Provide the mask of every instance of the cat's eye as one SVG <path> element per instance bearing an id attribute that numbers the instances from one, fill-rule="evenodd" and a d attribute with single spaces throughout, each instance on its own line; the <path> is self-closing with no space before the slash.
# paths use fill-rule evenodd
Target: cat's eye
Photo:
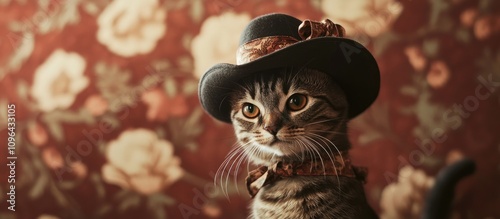
<path id="1" fill-rule="evenodd" d="M 290 110 L 295 111 L 301 110 L 302 109 L 306 106 L 307 102 L 307 98 L 306 95 L 302 94 L 294 94 L 288 99 L 287 104 L 287 106 Z"/>
<path id="2" fill-rule="evenodd" d="M 249 118 L 253 118 L 257 117 L 260 113 L 260 111 L 258 107 L 250 103 L 244 103 L 243 105 L 242 112 L 245 117 Z"/>

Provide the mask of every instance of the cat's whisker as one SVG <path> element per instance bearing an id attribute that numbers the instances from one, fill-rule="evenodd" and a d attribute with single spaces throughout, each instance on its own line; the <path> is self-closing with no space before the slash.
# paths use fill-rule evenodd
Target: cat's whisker
<path id="1" fill-rule="evenodd" d="M 309 155 L 311 161 L 316 162 L 316 160 L 315 156 L 312 152 L 310 146 L 309 146 L 302 140 L 305 140 L 304 137 L 302 137 L 297 139 L 299 143 L 303 145 L 305 149 L 305 150 Z"/>
<path id="2" fill-rule="evenodd" d="M 317 141 L 310 137 L 306 135 L 304 137 L 307 141 L 311 143 L 311 150 L 312 148 L 317 155 L 318 155 L 320 162 L 321 160 L 321 164 L 323 167 L 323 173 L 327 172 L 326 171 L 325 166 L 325 162 L 323 161 L 323 157 L 322 157 L 320 152 L 319 152 L 318 148 L 314 147 L 317 146 L 313 143 L 320 144 Z"/>
<path id="3" fill-rule="evenodd" d="M 320 138 L 322 138 L 329 142 L 333 147 L 339 155 L 341 159 L 342 163 L 345 163 L 345 161 L 340 150 L 338 148 L 332 141 L 325 137 L 320 135 L 316 135 Z M 331 149 L 332 148 L 328 147 L 330 150 L 331 152 Z M 339 192 L 340 190 L 340 185 L 339 187 Z"/>
<path id="4" fill-rule="evenodd" d="M 294 141 L 291 143 L 295 146 L 299 147 L 300 155 L 299 157 L 297 154 L 297 157 L 298 159 L 303 161 L 305 157 L 305 153 L 304 152 L 306 149 L 302 147 L 302 146 L 299 142 L 295 141 Z"/>
<path id="5" fill-rule="evenodd" d="M 236 154 L 242 151 L 244 149 L 240 148 L 242 147 L 236 146 L 235 145 L 241 144 L 238 142 L 234 144 L 232 149 L 231 150 L 225 158 L 221 165 L 219 167 L 214 177 L 214 185 L 217 185 L 217 180 L 220 174 L 221 176 L 224 168 L 224 165 L 229 162 L 232 158 Z"/>
<path id="6" fill-rule="evenodd" d="M 221 190 L 226 198 L 229 199 L 229 196 L 227 188 L 227 183 L 226 181 L 226 186 L 224 189 L 224 181 L 223 183 L 224 175 L 226 172 L 228 176 L 229 174 L 226 170 L 226 169 L 230 162 L 234 160 L 236 155 L 236 158 L 244 154 L 244 147 L 246 144 L 241 145 L 238 141 L 235 145 L 235 147 L 230 151 L 223 162 L 219 167 L 214 178 L 214 184 L 217 185 L 216 179 L 217 180 L 220 176 L 219 185 L 221 189 Z"/>
<path id="7" fill-rule="evenodd" d="M 327 141 L 332 145 L 339 155 L 343 163 L 345 162 L 344 157 L 343 159 L 341 151 L 338 148 L 332 141 L 325 137 L 320 135 L 314 134 L 315 135 L 326 140 Z M 311 134 L 313 134 L 312 132 Z"/>
<path id="8" fill-rule="evenodd" d="M 233 168 L 233 167 L 237 161 L 239 162 L 240 160 L 246 156 L 246 154 L 245 153 L 241 153 L 233 159 L 233 161 L 230 166 L 228 171 L 226 173 L 226 179 L 225 184 L 226 194 L 228 194 L 228 189 L 229 179 L 231 172 Z M 241 147 L 239 148 L 245 148 L 245 146 L 251 143 L 251 141 L 239 146 Z M 236 172 L 234 173 L 233 173 L 235 178 L 237 179 L 237 172 Z M 244 151 L 243 149 L 242 151 Z"/>
<path id="9" fill-rule="evenodd" d="M 314 122 L 310 123 L 307 124 L 302 127 L 305 127 L 316 124 L 328 122 L 337 120 L 340 118 L 334 118 L 330 119 L 327 119 Z"/>
<path id="10" fill-rule="evenodd" d="M 297 144 L 297 141 L 296 143 L 295 140 L 293 144 L 299 147 L 300 153 L 300 157 L 297 158 L 303 161 L 305 158 L 305 152 L 304 154 L 305 148 L 301 147 L 303 146 L 299 144 Z"/>
<path id="11" fill-rule="evenodd" d="M 247 158 L 248 159 L 247 164 L 247 172 L 250 172 L 250 168 L 249 167 L 251 159 L 251 158 L 256 156 L 255 153 L 256 150 L 258 150 L 258 148 L 252 145 L 253 146 L 249 148 L 251 149 L 246 150 Z"/>
<path id="12" fill-rule="evenodd" d="M 328 151 L 317 141 L 313 138 L 308 136 L 305 137 L 309 137 L 315 144 L 313 144 L 317 147 L 315 148 L 321 148 L 324 152 L 325 150 L 326 156 L 327 154 L 329 158 L 333 165 L 335 166 L 335 164 L 332 158 L 332 155 L 331 157 L 329 152 L 328 154 Z M 325 165 L 323 164 L 323 174 L 326 174 Z M 323 158 L 321 157 L 323 156 L 319 155 L 321 159 Z M 321 160 L 322 164 L 323 162 L 323 160 Z M 318 150 L 319 152 L 319 149 Z"/>
<path id="13" fill-rule="evenodd" d="M 302 157 L 296 152 L 297 151 L 293 149 L 293 148 L 288 150 L 291 151 L 293 155 L 295 155 L 296 158 L 299 159 Z M 291 146 L 294 146 L 293 142 L 292 144 L 291 142 Z"/>
<path id="14" fill-rule="evenodd" d="M 227 173 L 228 174 L 226 170 L 227 166 L 230 162 L 232 160 L 228 160 L 228 163 L 227 161 L 225 165 L 224 163 L 224 168 L 222 170 L 220 174 L 219 185 L 221 189 L 221 190 L 225 197 L 229 200 L 229 196 L 227 188 L 227 186 L 224 182 L 224 177 Z M 241 154 L 240 152 L 239 154 Z"/>
<path id="15" fill-rule="evenodd" d="M 314 160 L 313 162 L 316 163 L 317 161 L 317 156 L 318 154 L 321 160 L 321 157 L 317 150 L 316 149 L 312 144 L 311 141 L 310 141 L 305 138 L 306 144 L 307 142 L 309 143 L 305 145 L 308 145 L 309 150 L 313 156 Z M 311 172 L 313 167 L 314 166 L 311 166 Z"/>
<path id="16" fill-rule="evenodd" d="M 276 154 L 272 154 L 271 158 L 269 159 L 272 161 L 274 161 Z"/>
<path id="17" fill-rule="evenodd" d="M 302 138 L 304 137 L 300 136 L 296 138 L 296 142 L 300 145 L 301 149 L 301 150 L 309 155 L 309 158 L 312 162 L 313 158 L 309 150 L 309 149 L 302 140 Z"/>
<path id="18" fill-rule="evenodd" d="M 239 168 L 240 168 L 242 161 L 247 160 L 248 156 L 247 153 L 242 153 L 243 155 L 239 160 L 236 166 L 236 167 L 233 178 L 234 182 L 234 185 L 238 194 L 240 194 L 238 185 Z"/>
<path id="19" fill-rule="evenodd" d="M 324 130 L 307 130 L 310 132 L 323 133 L 327 133 L 339 135 L 347 135 L 347 133 L 343 132 L 332 131 Z"/>
<path id="20" fill-rule="evenodd" d="M 316 155 L 314 152 L 313 154 L 314 150 L 314 149 L 311 145 L 307 144 L 306 144 L 308 148 L 308 150 L 310 153 L 313 159 L 314 164 L 315 163 L 317 162 Z M 312 165 L 310 171 L 312 171 L 312 167 L 313 169 Z"/>
<path id="21" fill-rule="evenodd" d="M 246 152 L 247 154 L 246 159 L 247 157 L 247 161 L 246 164 L 247 162 L 246 168 L 247 166 L 247 172 L 250 172 L 250 162 L 252 155 L 250 152 Z"/>
<path id="22" fill-rule="evenodd" d="M 323 145 L 319 145 L 326 153 L 331 161 L 333 166 L 335 170 L 337 180 L 338 184 L 339 191 L 341 190 L 340 183 L 340 179 L 338 175 L 339 175 L 336 167 L 334 159 L 331 155 L 333 152 L 330 147 L 327 147 L 325 148 Z M 342 155 L 333 142 L 323 136 L 312 133 L 309 134 L 319 137 L 320 140 L 324 143 L 325 143 L 325 146 L 328 145 L 324 140 L 328 141 L 331 144 L 336 148 L 341 158 L 342 162 L 344 162 Z M 328 152 L 326 149 L 327 148 L 328 148 Z"/>
<path id="23" fill-rule="evenodd" d="M 322 139 L 323 138 L 318 138 L 320 141 L 324 143 L 324 145 L 322 144 L 318 144 L 318 146 L 320 146 L 329 158 L 335 168 L 335 165 L 333 157 L 330 155 L 334 153 L 332 152 L 331 148 L 327 147 L 326 148 L 324 147 L 328 145 L 329 144 Z M 311 137 L 314 139 L 314 137 L 322 137 L 324 136 L 317 135 L 313 133 L 308 133 L 314 136 Z M 328 148 L 328 150 L 325 149 Z"/>
<path id="24" fill-rule="evenodd" d="M 234 159 L 232 161 L 228 171 L 226 171 L 225 184 L 225 191 L 227 195 L 229 190 L 228 191 L 229 178 L 231 174 L 231 172 L 233 168 L 233 167 L 238 160 L 245 154 L 243 153 L 239 153 L 239 155 Z"/>
<path id="25" fill-rule="evenodd" d="M 326 145 L 324 146 L 328 146 L 330 144 L 335 147 L 336 147 L 334 143 L 332 141 L 325 137 L 314 133 L 307 133 L 313 136 L 311 137 L 316 137 L 320 140 Z M 331 148 L 329 147 L 325 147 L 329 150 L 328 151 L 324 150 L 331 159 L 333 158 L 329 155 L 333 154 L 333 152 Z M 337 150 L 337 151 L 340 155 L 340 151 Z"/>

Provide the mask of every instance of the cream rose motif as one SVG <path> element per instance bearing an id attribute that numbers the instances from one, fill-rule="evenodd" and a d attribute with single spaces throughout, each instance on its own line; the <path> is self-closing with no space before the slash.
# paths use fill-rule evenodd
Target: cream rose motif
<path id="1" fill-rule="evenodd" d="M 358 34 L 365 34 L 371 37 L 374 37 L 387 30 L 393 22 L 400 14 L 402 11 L 402 5 L 398 2 L 394 0 L 379 0 L 375 1 L 371 0 L 357 0 L 353 1 L 337 0 L 323 0 L 321 3 L 321 9 L 326 16 L 334 22 L 343 26 L 346 30 L 347 36 L 354 36 Z"/>
<path id="2" fill-rule="evenodd" d="M 89 82 L 88 78 L 84 76 L 84 71 L 86 67 L 86 62 L 84 58 L 78 54 L 73 52 L 69 52 L 59 49 L 51 54 L 35 71 L 33 79 L 33 84 L 30 91 L 31 95 L 38 104 L 39 109 L 46 112 L 51 111 L 58 108 L 63 109 L 67 108 L 72 105 L 78 93 L 88 86 Z"/>
<path id="3" fill-rule="evenodd" d="M 218 16 L 213 16 L 206 19 L 203 23 L 199 34 L 192 41 L 191 50 L 194 60 L 194 69 L 195 75 L 199 78 L 212 66 L 218 63 L 236 63 L 236 52 L 238 48 L 238 41 L 243 30 L 250 21 L 251 17 L 247 14 L 238 14 L 231 12 L 226 12 Z"/>
<path id="4" fill-rule="evenodd" d="M 422 212 L 426 195 L 433 185 L 435 180 L 434 177 L 428 176 L 422 170 L 414 168 L 410 166 L 404 166 L 400 171 L 398 177 L 398 182 L 392 183 L 384 188 L 381 195 L 380 205 L 382 212 L 380 218 L 384 219 L 403 218 L 414 219 L 421 218 L 421 212 Z"/>
<path id="5" fill-rule="evenodd" d="M 113 0 L 103 11 L 99 16 L 97 20 L 98 27 L 97 36 L 97 40 L 115 54 L 125 57 L 129 57 L 140 54 L 145 54 L 151 52 L 156 45 L 158 40 L 165 34 L 166 30 L 165 20 L 166 16 L 166 11 L 160 7 L 158 0 L 143 0 L 139 1 L 117 0 Z"/>
<path id="6" fill-rule="evenodd" d="M 169 142 L 159 138 L 153 131 L 145 129 L 125 130 L 117 139 L 110 142 L 107 147 L 106 156 L 108 162 L 102 167 L 102 174 L 105 181 L 111 184 L 117 185 L 125 189 L 129 189 L 145 195 L 156 193 L 175 182 L 183 175 L 183 171 L 180 166 L 180 159 L 173 154 L 173 145 Z"/>

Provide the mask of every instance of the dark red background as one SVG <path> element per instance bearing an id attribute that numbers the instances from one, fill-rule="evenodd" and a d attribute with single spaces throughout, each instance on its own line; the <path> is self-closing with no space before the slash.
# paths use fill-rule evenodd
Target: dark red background
<path id="1" fill-rule="evenodd" d="M 16 104 L 17 165 L 16 170 L 16 213 L 8 212 L 6 202 L 7 185 L 6 148 L 2 149 L 0 179 L 2 204 L 0 210 L 0 218 L 47 218 L 51 215 L 60 218 L 182 218 L 180 207 L 191 206 L 194 214 L 190 218 L 246 218 L 249 199 L 244 190 L 231 194 L 230 201 L 220 194 L 212 198 L 200 198 L 200 194 L 207 196 L 204 186 L 210 188 L 214 174 L 235 141 L 230 126 L 215 121 L 205 114 L 195 124 L 202 132 L 188 132 L 196 128 L 181 129 L 179 124 L 185 124 L 200 108 L 196 93 L 183 91 L 186 84 L 196 84 L 200 75 L 193 67 L 200 62 L 234 62 L 220 57 L 209 47 L 216 42 L 200 37 L 207 46 L 206 60 L 193 54 L 192 40 L 205 33 L 201 29 L 208 19 L 222 15 L 253 18 L 260 15 L 273 12 L 287 13 L 302 19 L 318 20 L 328 17 L 346 27 L 348 36 L 359 40 L 374 53 L 381 71 L 381 90 L 378 99 L 370 109 L 351 122 L 352 155 L 355 163 L 369 167 L 370 171 L 366 187 L 368 199 L 373 207 L 380 212 L 381 195 L 388 184 L 392 183 L 400 168 L 408 163 L 432 176 L 456 157 L 468 156 L 477 162 L 477 172 L 458 186 L 453 207 L 453 218 L 498 218 L 500 199 L 500 94 L 496 88 L 487 99 L 477 101 L 477 109 L 467 111 L 468 115 L 461 118 L 460 123 L 445 116 L 456 105 L 474 104 L 476 88 L 481 85 L 478 77 L 492 77 L 492 81 L 500 81 L 500 5 L 494 1 L 455 0 L 413 1 L 369 0 L 352 3 L 352 14 L 367 15 L 335 18 L 335 11 L 325 7 L 327 0 L 293 1 L 245 1 L 237 0 L 193 1 L 176 0 L 160 3 L 160 10 L 165 11 L 166 32 L 157 40 L 154 48 L 143 54 L 124 56 L 110 50 L 96 39 L 99 15 L 112 1 L 82 1 L 76 5 L 75 21 L 44 31 L 36 16 L 41 10 L 55 13 L 39 19 L 54 24 L 64 19 L 66 1 L 51 1 L 47 9 L 35 2 L 9 0 L 0 2 L 0 109 L 6 111 L 6 104 Z M 107 161 L 105 154 L 98 149 L 82 159 L 84 173 L 64 175 L 63 180 L 58 182 L 56 175 L 57 167 L 51 167 L 50 161 L 67 155 L 66 146 L 73 147 L 86 138 L 81 131 L 96 129 L 104 118 L 116 118 L 126 112 L 126 116 L 113 130 L 102 137 L 103 148 L 126 130 L 142 128 L 165 134 L 159 138 L 173 142 L 175 156 L 180 158 L 184 176 L 158 192 L 169 197 L 174 202 L 160 207 L 148 206 L 149 196 L 127 191 L 119 186 L 103 181 L 101 169 Z M 48 112 L 38 110 L 34 96 L 22 92 L 23 88 L 31 89 L 36 71 L 56 49 L 78 53 L 87 63 L 83 74 L 90 83 L 76 95 L 72 105 L 59 112 L 72 115 L 49 123 L 42 119 Z M 157 92 L 154 100 L 163 101 L 155 118 L 148 119 L 146 112 L 153 106 L 141 99 L 146 91 L 141 90 L 125 109 L 115 111 L 105 108 L 103 112 L 92 114 L 93 122 L 71 121 L 81 111 L 97 109 L 99 104 L 84 105 L 94 95 L 103 97 L 95 67 L 100 63 L 117 67 L 121 73 L 110 77 L 111 66 L 105 70 L 108 78 L 116 78 L 116 84 L 136 88 L 147 75 L 147 66 L 152 66 L 167 79 L 148 89 Z M 443 142 L 434 142 L 432 152 L 427 154 L 414 142 L 432 138 L 432 133 L 442 130 Z M 28 134 L 35 123 L 48 137 L 42 144 L 34 143 Z M 0 115 L 1 141 L 7 140 L 6 114 L 2 111 Z M 246 25 L 228 21 L 220 21 L 219 28 L 208 32 L 224 34 L 225 25 Z M 367 32 L 365 24 L 376 19 L 378 31 Z M 126 71 L 130 71 L 130 80 L 124 83 L 120 80 Z M 54 122 L 63 130 L 58 133 L 49 127 Z M 50 184 L 39 186 L 40 179 L 47 176 Z M 57 194 L 62 194 L 66 204 L 57 201 Z M 102 186 L 103 196 L 99 195 L 96 182 Z M 174 95 L 169 95 L 169 87 L 174 83 Z M 168 62 L 169 65 L 158 67 L 157 62 Z M 129 205 L 123 204 L 124 200 L 135 198 Z M 34 45 L 32 50 L 25 48 L 31 41 Z M 57 135 L 64 135 L 64 141 L 57 141 Z M 400 12 L 388 13 L 391 9 L 400 8 Z M 103 101 L 108 103 L 113 100 L 105 97 Z M 38 188 L 39 195 L 30 194 Z M 412 162 L 415 156 L 426 154 Z M 202 208 L 198 208 L 196 202 L 202 202 Z M 33 33 L 33 38 L 22 34 Z M 243 185 L 243 174 L 238 184 Z M 18 41 L 27 37 L 27 41 Z"/>

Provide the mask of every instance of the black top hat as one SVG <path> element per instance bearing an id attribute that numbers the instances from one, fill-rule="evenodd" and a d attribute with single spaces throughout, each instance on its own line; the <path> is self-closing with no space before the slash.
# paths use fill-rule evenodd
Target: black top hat
<path id="1" fill-rule="evenodd" d="M 237 64 L 220 63 L 212 67 L 202 76 L 199 86 L 199 96 L 201 104 L 210 115 L 223 122 L 231 123 L 230 116 L 231 108 L 228 95 L 236 89 L 236 84 L 244 78 L 257 73 L 272 69 L 290 67 L 305 67 L 321 71 L 330 75 L 346 94 L 349 105 L 349 118 L 353 118 L 358 115 L 371 105 L 378 95 L 380 84 L 380 76 L 377 64 L 370 52 L 360 44 L 350 39 L 342 38 L 345 32 L 341 26 L 328 20 L 317 22 L 306 20 L 302 22 L 296 18 L 283 14 L 270 14 L 256 18 L 250 22 L 243 32 L 240 41 L 239 48 L 237 52 Z"/>

